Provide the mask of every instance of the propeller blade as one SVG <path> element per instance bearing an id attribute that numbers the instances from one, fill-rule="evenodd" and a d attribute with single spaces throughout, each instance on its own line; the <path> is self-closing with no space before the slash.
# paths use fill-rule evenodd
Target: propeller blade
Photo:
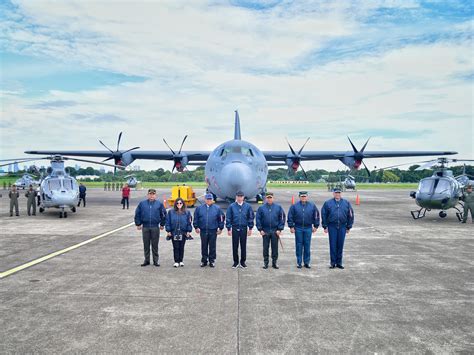
<path id="1" fill-rule="evenodd" d="M 122 151 L 122 155 L 133 150 L 139 149 L 141 147 L 136 147 L 129 149 L 123 152 Z"/>
<path id="2" fill-rule="evenodd" d="M 183 146 L 188 136 L 186 134 L 185 137 L 184 137 L 179 150 L 178 154 L 180 154 Z"/>
<path id="3" fill-rule="evenodd" d="M 308 179 L 306 172 L 301 164 L 300 163 L 300 167 L 305 177 L 305 180 L 309 180 Z"/>
<path id="4" fill-rule="evenodd" d="M 364 166 L 366 170 L 369 177 L 371 176 L 371 174 L 365 163 L 362 161 L 362 163 Z M 364 145 L 364 148 L 361 150 L 362 152 L 365 147 Z"/>
<path id="5" fill-rule="evenodd" d="M 109 160 L 114 159 L 113 155 L 112 157 L 110 157 L 102 161 L 102 162 L 109 161 Z"/>
<path id="6" fill-rule="evenodd" d="M 122 132 L 120 132 L 118 138 L 117 144 L 117 148 L 116 151 L 119 151 L 119 147 L 122 135 Z"/>
<path id="7" fill-rule="evenodd" d="M 173 154 L 173 155 L 177 155 L 176 154 L 173 150 L 168 144 L 164 138 L 163 139 L 163 140 L 166 145 L 170 150 Z"/>
<path id="8" fill-rule="evenodd" d="M 363 153 L 371 137 L 369 137 L 363 147 L 361 148 L 360 153 Z"/>
<path id="9" fill-rule="evenodd" d="M 348 139 L 353 149 L 354 153 L 359 153 L 355 146 L 351 140 L 349 136 L 347 136 Z"/>
<path id="10" fill-rule="evenodd" d="M 114 152 L 109 148 L 100 140 L 98 141 L 109 151 L 113 154 Z"/>
<path id="11" fill-rule="evenodd" d="M 286 139 L 286 140 L 291 151 L 294 156 L 296 156 L 296 154 L 294 150 L 290 144 L 287 138 Z"/>
<path id="12" fill-rule="evenodd" d="M 309 136 L 303 145 L 300 149 L 298 153 L 298 155 L 300 155 L 308 141 L 309 141 L 310 137 Z"/>

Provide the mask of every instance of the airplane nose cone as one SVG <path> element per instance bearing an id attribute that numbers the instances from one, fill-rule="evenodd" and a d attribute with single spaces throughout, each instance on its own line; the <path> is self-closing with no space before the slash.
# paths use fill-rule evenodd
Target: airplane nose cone
<path id="1" fill-rule="evenodd" d="M 230 197 L 234 197 L 236 192 L 240 190 L 249 197 L 248 193 L 253 189 L 252 183 L 253 179 L 253 173 L 249 166 L 243 163 L 231 163 L 223 168 L 222 173 L 222 178 L 225 183 L 229 189 L 229 195 L 234 193 L 234 196 L 228 196 Z M 255 181 L 253 183 L 255 186 Z"/>

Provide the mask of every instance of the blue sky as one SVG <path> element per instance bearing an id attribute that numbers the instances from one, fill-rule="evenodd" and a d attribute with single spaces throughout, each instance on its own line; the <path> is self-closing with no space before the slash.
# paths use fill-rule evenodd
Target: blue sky
<path id="1" fill-rule="evenodd" d="M 119 131 L 124 131 L 123 147 L 140 145 L 143 149 L 166 150 L 161 138 L 179 144 L 184 134 L 190 134 L 185 148 L 207 150 L 232 137 L 233 110 L 239 109 L 242 122 L 242 135 L 262 149 L 286 150 L 285 136 L 297 145 L 311 135 L 307 150 L 350 150 L 346 136 L 350 135 L 360 146 L 370 137 L 369 150 L 457 150 L 464 158 L 473 158 L 473 6 L 472 1 L 303 1 L 167 1 L 151 2 L 67 1 L 0 1 L 0 76 L 2 107 L 0 155 L 4 157 L 19 156 L 27 149 L 101 149 L 97 139 L 114 142 Z M 307 167 L 342 168 L 340 163 L 317 162 Z M 144 168 L 169 167 L 157 162 L 137 162 Z M 400 160 L 371 161 L 367 166 L 396 163 Z"/>

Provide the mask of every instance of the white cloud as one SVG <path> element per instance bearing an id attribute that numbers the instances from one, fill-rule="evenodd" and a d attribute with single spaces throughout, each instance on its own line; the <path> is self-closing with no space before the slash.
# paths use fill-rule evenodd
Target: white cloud
<path id="1" fill-rule="evenodd" d="M 205 2 L 195 2 L 192 7 L 175 2 L 145 2 L 138 5 L 124 2 L 27 2 L 18 3 L 28 22 L 37 24 L 34 30 L 17 22 L 7 30 L 9 45 L 30 54 L 54 57 L 66 62 L 132 75 L 143 75 L 150 79 L 141 83 L 129 83 L 80 92 L 52 91 L 41 97 L 26 97 L 12 93 L 3 97 L 1 156 L 17 156 L 25 149 L 100 149 L 99 137 L 114 146 L 118 131 L 124 130 L 123 148 L 138 145 L 147 150 L 166 150 L 161 138 L 166 137 L 173 147 L 178 146 L 185 133 L 190 135 L 185 148 L 200 150 L 213 149 L 219 142 L 232 138 L 232 131 L 215 133 L 206 127 L 233 124 L 233 110 L 239 108 L 242 121 L 242 135 L 263 149 L 286 150 L 284 136 L 289 135 L 294 146 L 301 145 L 307 135 L 313 137 L 306 150 L 350 150 L 346 135 L 385 131 L 420 132 L 420 137 L 386 139 L 380 136 L 373 138 L 367 149 L 380 150 L 457 150 L 465 157 L 474 157 L 472 144 L 473 92 L 472 82 L 458 79 L 460 74 L 473 72 L 471 45 L 469 40 L 443 41 L 427 44 L 406 44 L 384 52 L 367 52 L 351 58 L 332 58 L 326 63 L 304 70 L 296 70 L 294 64 L 310 53 L 320 50 L 330 39 L 343 39 L 361 30 L 358 17 L 371 12 L 375 3 L 364 2 L 356 11 L 348 12 L 355 7 L 342 1 L 303 12 L 297 4 L 285 10 L 278 6 L 262 12 L 222 5 L 210 7 Z M 416 2 L 385 1 L 383 7 L 418 7 Z M 305 168 L 324 167 L 343 167 L 339 162 L 333 163 L 306 163 Z M 45 102 L 76 102 L 66 107 L 40 107 Z M 162 164 L 139 162 L 142 167 L 169 166 Z M 389 165 L 401 160 L 385 160 L 374 165 Z M 91 124 L 90 117 L 110 118 Z M 457 25 L 456 31 L 466 31 L 466 23 Z M 366 139 L 360 137 L 355 145 L 362 146 Z M 11 139 L 18 144 L 5 143 Z"/>

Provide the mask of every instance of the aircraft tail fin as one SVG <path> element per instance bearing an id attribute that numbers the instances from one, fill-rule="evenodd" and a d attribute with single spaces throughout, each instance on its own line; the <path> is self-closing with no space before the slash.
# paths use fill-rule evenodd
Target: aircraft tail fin
<path id="1" fill-rule="evenodd" d="M 240 120 L 239 115 L 237 109 L 235 112 L 235 121 L 234 138 L 236 140 L 241 140 Z"/>

